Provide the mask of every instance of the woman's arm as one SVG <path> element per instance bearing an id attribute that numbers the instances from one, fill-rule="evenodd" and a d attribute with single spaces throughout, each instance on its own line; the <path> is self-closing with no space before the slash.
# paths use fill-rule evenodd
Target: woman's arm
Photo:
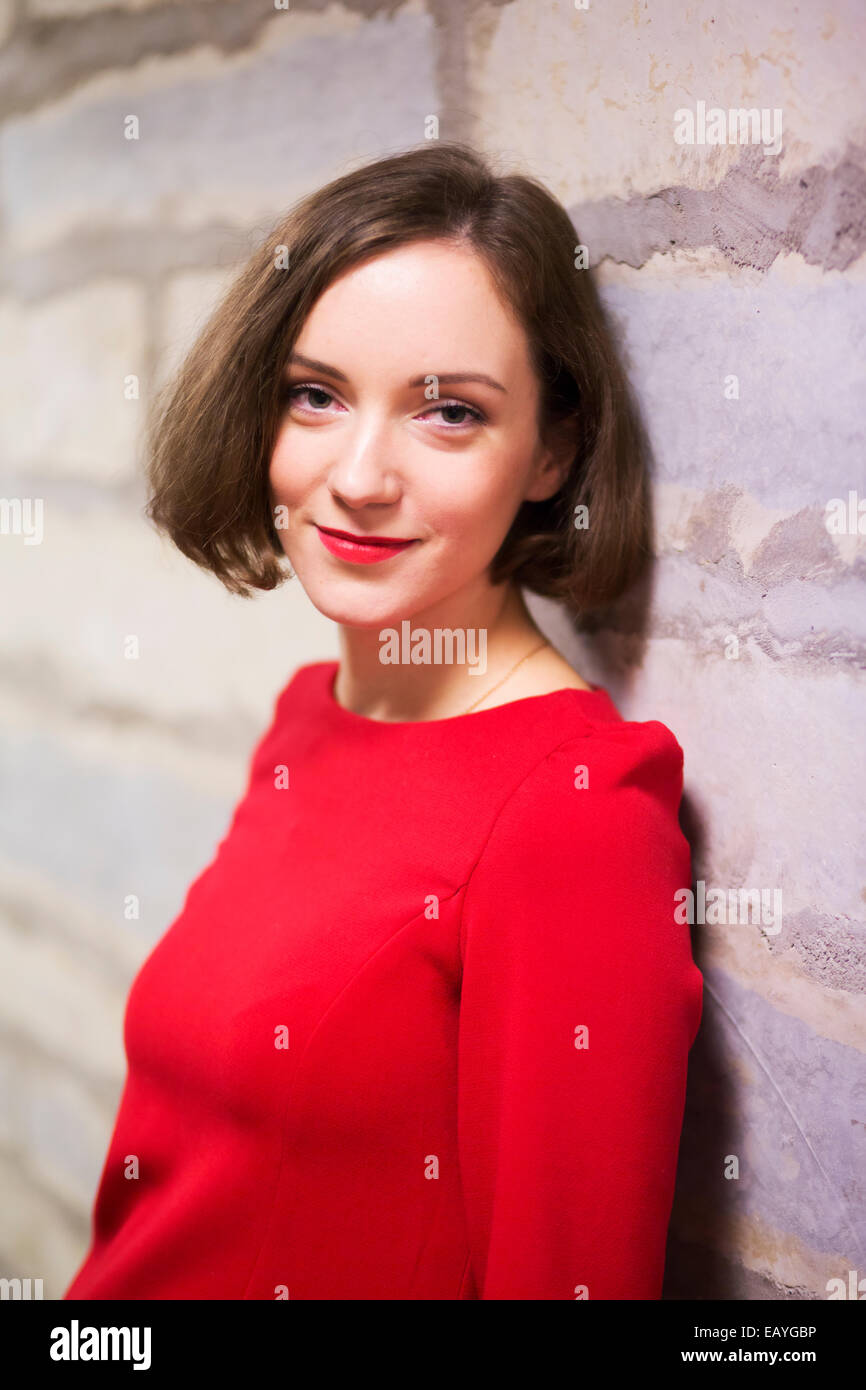
<path id="1" fill-rule="evenodd" d="M 654 1299 L 660 1297 L 685 1095 L 688 1054 L 701 1013 L 702 978 L 691 957 L 688 927 L 674 922 L 675 891 L 690 884 L 690 853 L 676 818 L 682 787 L 682 749 L 663 724 L 621 722 L 564 742 L 530 773 L 500 813 L 465 890 L 461 931 L 463 962 L 459 1051 L 459 1153 L 475 1285 L 482 1299 Z"/>

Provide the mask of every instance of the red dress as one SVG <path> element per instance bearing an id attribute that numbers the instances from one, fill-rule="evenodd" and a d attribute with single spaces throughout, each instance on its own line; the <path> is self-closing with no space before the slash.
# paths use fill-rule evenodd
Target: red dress
<path id="1" fill-rule="evenodd" d="M 131 988 L 123 1026 L 128 1072 L 94 1207 L 91 1245 L 65 1299 L 536 1300 L 659 1298 L 685 1096 L 688 1055 L 701 1015 L 702 979 L 691 955 L 687 926 L 675 923 L 675 891 L 690 884 L 690 851 L 676 819 L 682 786 L 682 749 L 662 722 L 624 722 L 604 689 L 565 689 L 449 719 L 389 724 L 352 714 L 333 700 L 336 661 L 300 668 L 277 699 L 273 721 L 254 752 L 247 789 L 212 862 L 191 886 L 179 915 L 146 958 Z"/>

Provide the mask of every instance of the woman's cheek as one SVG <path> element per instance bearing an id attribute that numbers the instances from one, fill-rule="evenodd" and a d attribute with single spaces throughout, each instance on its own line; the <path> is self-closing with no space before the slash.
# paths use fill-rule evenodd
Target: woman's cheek
<path id="1" fill-rule="evenodd" d="M 274 501 L 291 505 L 304 494 L 305 480 L 315 473 L 315 462 L 308 444 L 298 431 L 291 431 L 285 426 L 278 438 L 271 457 L 269 472 L 269 483 Z"/>

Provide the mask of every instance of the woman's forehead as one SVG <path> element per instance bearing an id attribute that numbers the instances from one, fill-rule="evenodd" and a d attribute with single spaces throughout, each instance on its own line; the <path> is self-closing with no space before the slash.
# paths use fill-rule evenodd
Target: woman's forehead
<path id="1" fill-rule="evenodd" d="M 325 289 L 307 316 L 295 344 L 297 353 L 342 365 L 337 359 L 349 357 L 363 366 L 374 352 L 377 360 L 399 363 L 441 372 L 464 370 L 485 373 L 497 381 L 525 373 L 529 363 L 525 332 L 510 306 L 504 302 L 482 257 L 470 247 L 433 241 L 400 246 L 347 269 Z"/>

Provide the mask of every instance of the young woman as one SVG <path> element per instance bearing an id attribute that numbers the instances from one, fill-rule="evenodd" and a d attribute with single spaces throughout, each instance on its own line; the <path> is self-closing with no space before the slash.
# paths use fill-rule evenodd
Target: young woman
<path id="1" fill-rule="evenodd" d="M 132 985 L 124 1027 L 129 1071 L 94 1208 L 92 1244 L 67 1299 L 652 1299 L 660 1297 L 690 1049 L 700 1020 L 702 984 L 674 898 L 690 882 L 690 851 L 678 824 L 683 750 L 663 723 L 624 721 L 605 690 L 576 675 L 533 623 L 520 589 L 560 598 L 581 619 L 631 586 L 649 556 L 647 482 L 622 376 L 566 211 L 533 179 L 499 176 L 465 145 L 438 145 L 383 159 L 338 179 L 303 201 L 252 258 L 204 330 L 161 405 L 152 443 L 150 515 L 184 552 L 238 594 L 273 588 L 292 571 L 315 606 L 338 625 L 341 659 L 301 666 L 280 694 L 227 834 Z"/>

